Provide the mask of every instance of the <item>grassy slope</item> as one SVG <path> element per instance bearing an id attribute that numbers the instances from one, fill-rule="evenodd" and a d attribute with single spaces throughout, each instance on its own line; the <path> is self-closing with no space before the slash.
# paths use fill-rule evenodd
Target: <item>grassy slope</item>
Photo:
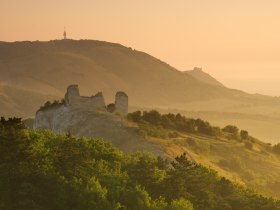
<path id="1" fill-rule="evenodd" d="M 198 135 L 187 133 L 179 133 L 179 137 L 175 138 L 161 139 L 148 136 L 144 138 L 137 133 L 137 125 L 115 115 L 107 114 L 92 115 L 88 113 L 82 121 L 77 121 L 72 125 L 74 129 L 73 133 L 79 136 L 102 137 L 111 141 L 113 145 L 128 153 L 140 150 L 147 150 L 157 155 L 163 155 L 168 158 L 173 158 L 180 155 L 185 152 L 195 161 L 204 165 L 212 168 L 217 171 L 222 175 L 234 181 L 245 184 L 265 194 L 280 197 L 280 189 L 273 183 L 280 181 L 280 156 L 275 155 L 271 150 L 269 145 L 258 140 L 254 140 L 253 147 L 248 149 L 244 143 L 237 140 L 229 140 L 224 137 L 216 138 L 202 135 Z M 226 161 L 228 165 L 221 164 Z M 81 113 L 76 114 L 81 115 Z"/>
<path id="2" fill-rule="evenodd" d="M 179 137 L 165 139 L 153 138 L 148 136 L 144 137 L 139 134 L 138 125 L 126 120 L 127 119 L 117 115 L 103 112 L 96 113 L 81 109 L 75 109 L 62 117 L 55 118 L 56 124 L 55 131 L 62 132 L 69 132 L 75 136 L 100 137 L 110 141 L 115 146 L 127 153 L 143 150 L 149 151 L 156 155 L 162 155 L 170 159 L 180 155 L 185 152 L 196 161 L 204 165 L 209 166 L 219 172 L 220 174 L 240 183 L 244 183 L 249 186 L 257 189 L 262 192 L 280 197 L 280 189 L 273 189 L 274 183 L 280 179 L 280 157 L 271 152 L 271 148 L 269 145 L 254 139 L 253 147 L 248 149 L 244 143 L 237 140 L 229 140 L 225 137 L 218 138 L 200 135 L 196 135 L 188 133 L 179 133 Z M 223 164 L 225 161 L 227 165 Z"/>
<path id="3" fill-rule="evenodd" d="M 257 114 L 248 114 L 232 112 L 205 112 L 197 111 L 199 112 L 182 111 L 174 110 L 173 113 L 181 113 L 192 118 L 200 118 L 208 121 L 212 124 L 217 126 L 224 127 L 229 124 L 236 125 L 241 128 L 245 128 L 250 134 L 265 142 L 275 143 L 279 143 L 280 116 L 276 114 L 272 115 L 265 115 L 265 113 Z"/>
<path id="4" fill-rule="evenodd" d="M 244 143 L 236 140 L 229 140 L 224 137 L 217 138 L 187 133 L 180 133 L 179 137 L 175 138 L 162 139 L 147 137 L 142 137 L 139 132 L 137 125 L 128 121 L 124 118 L 114 114 L 100 112 L 96 113 L 81 109 L 73 109 L 72 111 L 55 119 L 56 124 L 55 131 L 64 132 L 69 132 L 76 136 L 97 137 L 101 137 L 112 142 L 112 144 L 127 153 L 134 152 L 140 150 L 146 150 L 158 155 L 163 155 L 169 158 L 173 158 L 180 155 L 184 152 L 187 152 L 191 158 L 200 163 L 216 170 L 221 174 L 231 179 L 248 185 L 268 194 L 280 197 L 280 189 L 273 189 L 274 183 L 280 179 L 280 157 L 272 153 L 270 145 L 254 140 L 252 149 L 248 149 Z M 223 164 L 226 160 L 227 165 Z"/>
<path id="5" fill-rule="evenodd" d="M 222 175 L 240 183 L 243 183 L 250 187 L 254 188 L 266 194 L 280 197 L 280 190 L 272 186 L 280 179 L 280 157 L 271 152 L 268 145 L 260 141 L 256 140 L 253 144 L 253 148 L 251 149 L 246 148 L 245 143 L 234 140 L 230 140 L 223 138 L 217 138 L 200 135 L 189 134 L 185 133 L 180 133 L 180 137 L 171 139 L 161 139 L 148 137 L 149 141 L 154 142 L 159 145 L 167 155 L 174 157 L 185 152 L 188 154 L 197 162 L 210 167 L 217 171 Z M 223 161 L 227 161 L 228 165 L 226 166 L 222 164 Z"/>

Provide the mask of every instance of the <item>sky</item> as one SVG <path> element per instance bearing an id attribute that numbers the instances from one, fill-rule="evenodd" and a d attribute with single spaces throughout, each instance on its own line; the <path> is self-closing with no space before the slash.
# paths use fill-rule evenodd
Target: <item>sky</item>
<path id="1" fill-rule="evenodd" d="M 280 0 L 274 0 L 78 0 L 0 0 L 0 41 L 47 40 L 61 39 L 64 27 L 66 27 L 68 38 L 75 39 L 84 39 L 103 40 L 122 44 L 135 49 L 146 52 L 166 62 L 179 70 L 191 70 L 194 66 L 202 67 L 204 71 L 210 74 L 228 87 L 242 90 L 252 93 L 257 93 L 280 96 Z"/>

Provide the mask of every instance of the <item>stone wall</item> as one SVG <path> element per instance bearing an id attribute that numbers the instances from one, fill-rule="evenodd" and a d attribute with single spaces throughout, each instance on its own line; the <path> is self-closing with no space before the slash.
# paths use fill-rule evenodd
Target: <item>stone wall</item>
<path id="1" fill-rule="evenodd" d="M 106 110 L 106 107 L 104 97 L 102 93 L 103 92 L 100 92 L 93 96 L 89 97 L 84 96 L 80 96 L 78 85 L 70 85 L 67 89 L 67 91 L 65 95 L 65 102 L 66 106 L 67 106 L 75 108 L 82 108 L 90 110 Z"/>

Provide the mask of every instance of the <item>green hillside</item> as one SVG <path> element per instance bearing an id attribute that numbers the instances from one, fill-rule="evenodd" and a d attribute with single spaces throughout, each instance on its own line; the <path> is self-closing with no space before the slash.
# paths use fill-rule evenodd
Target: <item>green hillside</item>
<path id="1" fill-rule="evenodd" d="M 238 182 L 262 192 L 266 194 L 276 196 L 280 198 L 280 173 L 280 144 L 272 146 L 257 139 L 249 135 L 246 130 L 240 130 L 235 126 L 227 126 L 223 128 L 213 126 L 209 123 L 200 119 L 187 118 L 179 114 L 166 114 L 162 115 L 155 111 L 143 112 L 142 114 L 140 111 L 129 114 L 128 118 L 132 121 L 137 123 L 139 131 L 139 135 L 144 136 L 148 141 L 152 142 L 161 147 L 164 153 L 168 156 L 175 157 L 185 152 L 193 161 L 216 170 L 222 175 L 234 181 Z"/>
<path id="2" fill-rule="evenodd" d="M 185 154 L 178 156 L 171 162 L 147 153 L 137 153 L 129 155 L 125 155 L 103 140 L 95 138 L 75 138 L 71 135 L 55 134 L 48 131 L 31 131 L 25 128 L 20 119 L 15 118 L 6 120 L 1 117 L 0 124 L 0 176 L 0 205 L 1 209 L 25 210 L 29 209 L 44 210 L 48 209 L 57 210 L 65 209 L 70 210 L 154 210 L 191 210 L 195 209 L 204 210 L 234 209 L 247 210 L 275 210 L 280 209 L 280 200 L 269 198 L 250 190 L 223 177 L 219 176 L 216 172 L 197 163 L 190 161 Z"/>

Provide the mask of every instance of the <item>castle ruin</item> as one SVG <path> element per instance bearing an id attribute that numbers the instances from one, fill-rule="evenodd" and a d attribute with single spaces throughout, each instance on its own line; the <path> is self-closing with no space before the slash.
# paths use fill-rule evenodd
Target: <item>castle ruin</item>
<path id="1" fill-rule="evenodd" d="M 69 107 L 76 108 L 83 108 L 89 110 L 97 111 L 98 110 L 102 111 L 106 111 L 118 113 L 125 115 L 127 115 L 128 111 L 128 96 L 123 92 L 117 92 L 115 98 L 115 104 L 113 104 L 113 108 L 107 109 L 104 98 L 102 92 L 98 92 L 97 94 L 90 97 L 82 96 L 80 96 L 78 85 L 69 85 L 67 89 L 64 100 L 65 100 L 65 105 Z M 110 104 L 111 106 L 112 108 L 112 104 Z"/>

